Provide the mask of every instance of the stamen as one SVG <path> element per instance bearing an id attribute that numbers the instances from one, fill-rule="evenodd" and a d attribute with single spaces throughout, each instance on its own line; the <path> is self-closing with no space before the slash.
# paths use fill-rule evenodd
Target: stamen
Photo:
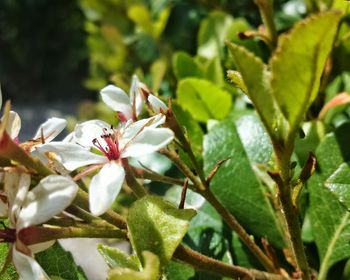
<path id="1" fill-rule="evenodd" d="M 113 129 L 112 128 L 113 134 L 109 133 L 108 132 L 106 128 L 103 128 L 103 133 L 101 136 L 105 143 L 105 145 L 102 145 L 97 139 L 93 139 L 93 145 L 98 149 L 110 160 L 115 160 L 119 159 L 120 155 L 119 146 L 118 140 L 115 134 L 115 130 Z"/>
<path id="2" fill-rule="evenodd" d="M 93 142 L 92 140 L 94 146 L 99 150 L 107 157 L 108 157 L 108 152 L 105 150 L 97 139 L 96 137 L 94 140 L 93 138 Z"/>

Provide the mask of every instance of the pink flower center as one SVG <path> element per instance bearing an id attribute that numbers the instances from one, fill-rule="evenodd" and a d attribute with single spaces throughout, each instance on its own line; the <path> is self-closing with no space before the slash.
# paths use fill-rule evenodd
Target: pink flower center
<path id="1" fill-rule="evenodd" d="M 100 143 L 100 142 L 97 138 L 93 139 L 93 145 L 99 150 L 110 160 L 118 160 L 120 156 L 120 154 L 118 140 L 115 134 L 107 133 L 107 129 L 103 129 L 103 133 L 101 136 L 102 140 L 103 138 L 104 143 Z"/>

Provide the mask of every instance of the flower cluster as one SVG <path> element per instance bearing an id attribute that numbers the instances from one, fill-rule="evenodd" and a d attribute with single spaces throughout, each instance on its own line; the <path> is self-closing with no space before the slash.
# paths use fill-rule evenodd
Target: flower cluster
<path id="1" fill-rule="evenodd" d="M 110 85 L 101 90 L 101 98 L 110 108 L 116 112 L 119 122 L 115 124 L 109 124 L 101 120 L 91 120 L 77 124 L 73 132 L 60 142 L 53 139 L 66 127 L 66 120 L 58 118 L 51 118 L 40 126 L 32 139 L 22 142 L 19 136 L 21 125 L 20 117 L 16 112 L 10 111 L 9 102 L 4 107 L 4 112 L 0 127 L 0 179 L 1 183 L 0 194 L 0 216 L 8 221 L 8 225 L 0 230 L 0 241 L 12 243 L 9 254 L 19 274 L 22 279 L 48 279 L 47 275 L 34 258 L 33 254 L 39 250 L 45 249 L 53 243 L 41 243 L 51 239 L 46 236 L 42 237 L 35 236 L 36 228 L 46 229 L 52 227 L 50 220 L 72 218 L 70 214 L 65 212 L 66 208 L 74 202 L 79 189 L 78 185 L 84 177 L 89 177 L 88 194 L 88 210 L 96 217 L 108 211 L 122 188 L 126 174 L 125 168 L 128 164 L 128 158 L 136 158 L 156 152 L 168 145 L 174 138 L 174 133 L 169 129 L 161 126 L 166 122 L 165 112 L 169 109 L 162 101 L 150 93 L 146 86 L 139 82 L 138 78 L 134 75 L 129 96 L 120 88 Z M 139 119 L 139 117 L 145 104 L 153 114 L 149 118 Z"/>

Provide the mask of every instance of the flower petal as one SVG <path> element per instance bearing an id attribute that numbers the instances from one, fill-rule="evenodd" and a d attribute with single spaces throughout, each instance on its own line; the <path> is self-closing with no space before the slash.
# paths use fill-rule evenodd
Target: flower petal
<path id="1" fill-rule="evenodd" d="M 18 135 L 21 128 L 21 120 L 17 112 L 11 111 L 10 110 L 8 120 L 6 124 L 6 128 L 5 129 L 11 138 L 11 139 L 15 139 Z"/>
<path id="2" fill-rule="evenodd" d="M 19 175 L 19 177 L 18 186 L 16 187 L 17 191 L 15 199 L 10 209 L 10 220 L 14 223 L 16 220 L 19 214 L 21 208 L 25 199 L 26 199 L 31 181 L 31 179 L 30 175 L 23 173 Z"/>
<path id="3" fill-rule="evenodd" d="M 174 134 L 171 129 L 165 128 L 154 128 L 146 127 L 142 132 L 138 134 L 135 138 L 126 145 L 121 155 L 122 158 L 129 157 L 136 157 L 145 155 L 159 150 L 164 147 L 171 142 L 174 138 Z"/>
<path id="4" fill-rule="evenodd" d="M 115 161 L 111 161 L 102 168 L 99 173 L 94 176 L 91 181 L 89 189 L 89 198 L 90 210 L 92 214 L 97 216 L 102 214 L 106 212 L 110 207 L 119 193 L 123 184 L 125 176 L 125 172 L 123 168 L 120 164 Z"/>
<path id="5" fill-rule="evenodd" d="M 16 230 L 18 231 L 22 228 L 40 224 L 45 222 L 62 211 L 71 204 L 75 197 L 78 190 L 77 184 L 69 177 L 57 175 L 51 175 L 41 180 L 39 184 L 30 191 L 29 191 L 27 196 L 23 203 L 23 205 L 18 217 Z"/>
<path id="6" fill-rule="evenodd" d="M 129 142 L 131 141 L 147 127 L 156 127 L 164 123 L 165 121 L 165 116 L 161 114 L 159 114 L 152 117 L 146 119 L 142 119 L 136 122 L 131 123 L 123 128 L 123 131 L 121 132 L 122 136 L 119 140 L 119 144 L 121 149 Z"/>
<path id="7" fill-rule="evenodd" d="M 43 251 L 46 250 L 52 246 L 53 246 L 56 241 L 57 240 L 51 240 L 49 241 L 43 242 L 34 244 L 27 246 L 30 250 L 31 252 L 35 254 Z"/>
<path id="8" fill-rule="evenodd" d="M 33 139 L 41 139 L 42 135 L 44 138 L 45 142 L 49 142 L 53 140 L 59 133 L 63 131 L 67 124 L 67 122 L 65 119 L 53 117 L 54 118 L 49 118 L 47 121 L 40 125 Z"/>
<path id="9" fill-rule="evenodd" d="M 50 278 L 47 275 L 41 267 L 35 260 L 35 259 L 20 252 L 13 245 L 12 256 L 13 262 L 19 275 L 21 279 L 30 280 L 45 280 Z"/>
<path id="10" fill-rule="evenodd" d="M 91 152 L 87 149 L 80 146 L 76 144 L 61 142 L 50 142 L 52 143 L 45 144 L 41 146 L 36 148 L 39 153 L 43 154 L 47 152 L 52 152 L 56 155 L 56 159 L 68 170 L 71 171 L 81 167 L 93 164 L 98 164 L 105 163 L 108 159 L 104 156 L 98 155 Z"/>
<path id="11" fill-rule="evenodd" d="M 164 102 L 155 96 L 151 94 L 148 97 L 148 101 L 152 108 L 155 113 L 161 113 L 161 109 L 164 112 L 168 111 L 168 107 L 166 106 Z"/>
<path id="12" fill-rule="evenodd" d="M 132 106 L 135 111 L 137 117 L 139 115 L 142 109 L 143 104 L 143 100 L 142 96 L 140 92 L 140 82 L 137 76 L 135 75 L 133 75 L 132 80 L 132 82 L 130 90 L 130 98 Z"/>
<path id="13" fill-rule="evenodd" d="M 93 147 L 93 140 L 96 139 L 100 140 L 101 139 L 101 135 L 103 135 L 104 130 L 110 131 L 111 125 L 103 121 L 99 120 L 90 120 L 77 125 L 76 126 L 74 132 L 74 137 L 77 143 L 85 147 Z"/>
<path id="14" fill-rule="evenodd" d="M 109 85 L 104 88 L 100 92 L 102 99 L 106 105 L 110 107 L 113 110 L 117 112 L 122 112 L 128 120 L 132 118 L 132 107 L 130 103 L 130 100 L 127 94 L 120 88 L 112 85 Z"/>

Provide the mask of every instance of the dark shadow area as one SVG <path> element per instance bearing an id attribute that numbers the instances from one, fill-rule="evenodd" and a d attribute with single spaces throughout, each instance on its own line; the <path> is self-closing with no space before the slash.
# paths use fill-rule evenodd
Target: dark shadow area
<path id="1" fill-rule="evenodd" d="M 1 47 L 0 58 L 0 81 L 4 99 L 10 99 L 15 103 L 64 101 L 70 103 L 84 98 L 94 98 L 95 93 L 88 92 L 83 86 L 83 81 L 87 75 L 88 65 L 88 51 L 85 43 L 84 18 L 77 1 L 65 0 L 14 0 L 2 0 L 0 4 L 0 43 Z"/>

